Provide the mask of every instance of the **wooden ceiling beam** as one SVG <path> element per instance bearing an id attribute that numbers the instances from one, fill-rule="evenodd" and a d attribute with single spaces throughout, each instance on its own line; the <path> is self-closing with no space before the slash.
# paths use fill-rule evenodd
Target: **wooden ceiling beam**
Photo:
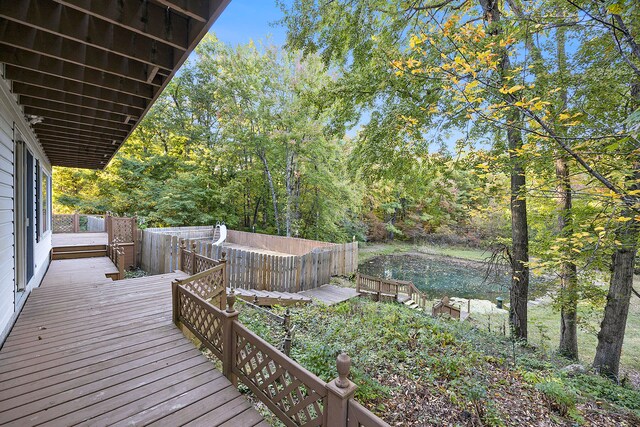
<path id="1" fill-rule="evenodd" d="M 34 125 L 36 131 L 40 128 L 60 128 L 72 132 L 80 131 L 90 135 L 94 135 L 99 137 L 110 138 L 121 141 L 128 135 L 128 131 L 95 127 L 78 123 L 67 122 L 56 119 L 49 119 L 45 122 L 42 122 Z"/>
<path id="2" fill-rule="evenodd" d="M 54 0 L 58 3 L 132 31 L 144 36 L 151 38 L 183 51 L 187 50 L 189 37 L 189 20 L 170 10 L 148 1 L 134 0 L 116 2 L 112 1 L 70 0 Z"/>
<path id="3" fill-rule="evenodd" d="M 122 78 L 122 77 L 100 72 L 73 64 L 43 56 L 18 51 L 10 52 L 14 48 L 0 49 L 0 61 L 8 65 L 5 74 L 5 78 L 12 80 L 16 80 L 12 76 L 21 73 L 21 70 L 27 70 L 49 75 L 95 86 L 123 93 L 148 99 L 153 98 L 154 92 L 154 87 L 148 84 Z M 11 68 L 16 68 L 15 73 Z"/>
<path id="4" fill-rule="evenodd" d="M 14 72 L 8 68 L 5 77 L 9 80 L 16 82 L 25 83 L 33 88 L 24 92 L 27 95 L 32 95 L 38 92 L 42 89 L 47 89 L 70 93 L 97 100 L 110 102 L 127 106 L 132 106 L 139 109 L 148 105 L 149 100 L 135 96 L 114 91 L 108 89 L 43 74 L 29 70 L 21 70 L 21 72 Z"/>
<path id="5" fill-rule="evenodd" d="M 23 107 L 31 107 L 43 110 L 57 112 L 67 113 L 89 118 L 94 118 L 123 124 L 127 116 L 131 117 L 130 121 L 136 122 L 139 117 L 125 114 L 119 114 L 111 112 L 88 108 L 80 106 L 67 104 L 45 99 L 26 96 L 20 96 L 19 101 Z"/>
<path id="6" fill-rule="evenodd" d="M 20 1 L 6 1 L 0 2 L 0 17 L 45 31 L 52 35 L 79 42 L 109 52 L 171 71 L 174 67 L 176 62 L 183 52 L 140 35 L 128 30 L 119 28 L 112 24 L 81 12 L 56 3 L 51 0 L 24 0 Z"/>
<path id="7" fill-rule="evenodd" d="M 44 110 L 32 107 L 25 106 L 24 109 L 25 114 L 43 117 L 45 122 L 52 119 L 70 123 L 76 123 L 96 127 L 121 131 L 125 131 L 128 133 L 131 129 L 133 123 L 116 122 L 101 120 L 101 119 L 85 117 L 67 113 Z"/>
<path id="8" fill-rule="evenodd" d="M 59 154 L 79 154 L 85 156 L 90 157 L 101 160 L 109 158 L 113 152 L 108 152 L 100 150 L 96 150 L 89 146 L 81 147 L 68 147 L 52 145 L 44 145 L 43 143 L 43 147 L 48 154 L 48 155 Z"/>
<path id="9" fill-rule="evenodd" d="M 176 11 L 186 16 L 202 23 L 207 22 L 209 16 L 209 0 L 155 0 L 159 3 L 166 7 Z"/>
<path id="10" fill-rule="evenodd" d="M 37 133 L 38 138 L 65 139 L 65 140 L 104 145 L 115 147 L 122 141 L 118 139 L 84 134 L 77 131 L 68 131 L 58 128 L 45 128 L 41 126 Z M 113 143 L 114 139 L 117 143 Z"/>
<path id="11" fill-rule="evenodd" d="M 40 88 L 35 92 L 32 86 L 18 82 L 13 82 L 12 89 L 13 93 L 19 95 L 20 99 L 25 98 L 30 98 L 56 102 L 72 106 L 76 106 L 89 109 L 94 109 L 99 111 L 125 115 L 131 115 L 138 118 L 142 112 L 142 108 L 136 108 L 132 106 L 122 105 L 107 101 L 84 97 L 82 96 L 50 89 Z"/>
<path id="12" fill-rule="evenodd" d="M 79 147 L 90 146 L 100 147 L 107 151 L 114 152 L 115 146 L 108 142 L 96 142 L 91 140 L 80 138 L 80 139 L 67 136 L 60 136 L 48 134 L 43 134 L 39 136 L 39 141 L 53 141 L 60 144 L 67 146 L 81 146 Z"/>
<path id="13" fill-rule="evenodd" d="M 102 169 L 104 168 L 105 164 L 92 163 L 88 162 L 66 161 L 55 161 L 51 161 L 52 166 L 65 167 L 83 169 L 87 169 L 91 170 Z"/>
<path id="14" fill-rule="evenodd" d="M 159 73 L 152 79 L 148 78 L 155 67 L 136 61 L 132 61 L 122 56 L 89 46 L 85 44 L 59 37 L 52 37 L 49 33 L 11 21 L 0 20 L 0 43 L 41 55 L 93 69 L 102 72 L 106 72 L 141 82 L 160 86 L 163 82 L 163 75 Z"/>

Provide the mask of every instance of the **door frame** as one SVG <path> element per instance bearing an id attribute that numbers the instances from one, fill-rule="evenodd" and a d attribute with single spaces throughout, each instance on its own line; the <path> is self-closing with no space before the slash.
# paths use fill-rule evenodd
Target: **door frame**
<path id="1" fill-rule="evenodd" d="M 26 157 L 25 153 L 27 149 L 23 138 L 19 132 L 14 128 L 14 222 L 15 226 L 14 241 L 14 252 L 15 282 L 14 287 L 15 303 L 16 307 L 20 301 L 26 294 L 26 290 L 28 283 L 26 279 L 27 263 L 27 251 L 26 203 Z"/>

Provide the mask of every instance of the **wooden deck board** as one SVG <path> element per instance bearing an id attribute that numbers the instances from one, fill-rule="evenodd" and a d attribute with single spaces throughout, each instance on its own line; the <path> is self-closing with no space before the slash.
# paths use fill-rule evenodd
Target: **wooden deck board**
<path id="1" fill-rule="evenodd" d="M 48 271 L 41 285 L 42 287 L 46 287 L 56 285 L 70 285 L 77 286 L 91 283 L 96 284 L 104 283 L 110 280 L 105 275 L 119 272 L 112 261 L 107 257 L 94 257 L 90 258 L 68 259 L 51 261 Z"/>
<path id="2" fill-rule="evenodd" d="M 327 305 L 333 305 L 361 295 L 354 289 L 341 287 L 328 284 L 317 288 L 300 292 L 298 293 L 312 299 L 323 303 Z"/>
<path id="3" fill-rule="evenodd" d="M 106 280 L 99 269 L 91 268 L 88 259 L 53 261 L 61 268 L 46 279 L 46 284 L 32 292 L 14 328 L 0 351 L 0 424 L 21 426 L 36 425 L 69 425 L 81 423 L 88 425 L 124 424 L 141 425 L 154 422 L 165 426 L 170 419 L 174 425 L 213 419 L 208 425 L 218 425 L 229 421 L 229 425 L 252 426 L 262 421 L 260 416 L 237 390 L 215 367 L 171 322 L 171 284 L 172 279 L 185 277 L 183 273 L 169 274 L 117 281 Z M 62 277 L 66 266 L 70 267 L 65 274 L 82 276 L 84 281 Z M 81 265 L 88 266 L 80 274 Z"/>
<path id="4" fill-rule="evenodd" d="M 52 246 L 55 247 L 77 246 L 108 245 L 108 238 L 107 233 L 94 233 L 84 232 L 82 233 L 56 233 L 52 234 Z"/>

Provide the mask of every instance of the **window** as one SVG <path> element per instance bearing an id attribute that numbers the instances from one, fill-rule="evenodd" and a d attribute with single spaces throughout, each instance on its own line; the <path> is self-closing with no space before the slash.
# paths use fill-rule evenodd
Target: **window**
<path id="1" fill-rule="evenodd" d="M 49 210 L 50 202 L 50 179 L 44 170 L 41 170 L 40 175 L 40 205 L 41 215 L 40 213 L 43 234 L 50 229 L 50 215 L 49 217 L 50 209 Z"/>

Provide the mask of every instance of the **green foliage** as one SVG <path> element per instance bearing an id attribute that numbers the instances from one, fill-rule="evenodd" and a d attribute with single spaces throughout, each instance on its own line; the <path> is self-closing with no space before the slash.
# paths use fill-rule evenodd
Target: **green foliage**
<path id="1" fill-rule="evenodd" d="M 633 411 L 640 417 L 640 391 L 629 386 L 623 386 L 617 385 L 605 378 L 599 376 L 583 374 L 565 378 L 564 382 L 572 388 L 577 393 L 581 396 L 599 400 L 604 400 Z"/>
<path id="2" fill-rule="evenodd" d="M 562 416 L 566 416 L 571 411 L 575 411 L 576 397 L 572 390 L 566 388 L 560 380 L 556 379 L 550 379 L 541 382 L 535 385 L 536 389 L 541 392 L 550 408 L 557 412 Z"/>

